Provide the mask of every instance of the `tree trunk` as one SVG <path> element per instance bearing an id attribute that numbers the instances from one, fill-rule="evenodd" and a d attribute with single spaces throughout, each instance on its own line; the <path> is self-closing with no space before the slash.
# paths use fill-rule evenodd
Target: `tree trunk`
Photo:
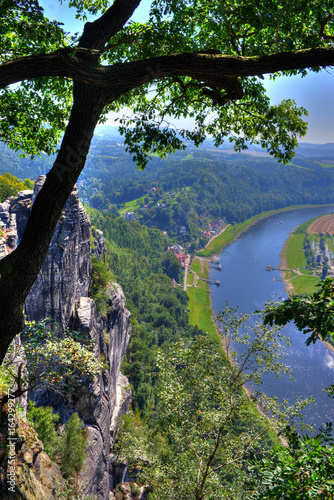
<path id="1" fill-rule="evenodd" d="M 46 255 L 55 228 L 64 206 L 84 166 L 96 125 L 106 104 L 120 96 L 126 90 L 119 88 L 113 92 L 113 82 L 107 91 L 96 87 L 93 82 L 79 83 L 73 74 L 74 85 L 72 110 L 59 153 L 51 171 L 47 174 L 45 182 L 35 201 L 22 239 L 17 249 L 0 261 L 0 363 L 2 363 L 11 341 L 24 327 L 23 307 L 28 294 L 37 277 Z M 78 47 L 84 51 L 77 56 L 84 66 L 98 65 L 99 56 L 98 51 L 102 51 L 112 36 L 123 27 L 142 0 L 115 0 L 101 17 L 92 23 L 86 23 Z M 14 61 L 2 67 L 11 71 Z M 33 57 L 28 59 L 33 66 Z M 56 74 L 63 74 L 61 69 Z M 41 56 L 48 58 L 47 54 Z"/>
<path id="2" fill-rule="evenodd" d="M 66 202 L 85 164 L 94 130 L 100 116 L 105 101 L 101 91 L 83 84 L 75 84 L 74 93 L 74 103 L 68 125 L 61 146 L 59 153 L 51 171 L 46 175 L 46 180 L 33 205 L 30 217 L 22 239 L 17 249 L 0 261 L 0 362 L 2 362 L 11 341 L 24 327 L 23 307 L 27 296 L 33 284 L 37 277 L 46 255 L 55 228 Z"/>

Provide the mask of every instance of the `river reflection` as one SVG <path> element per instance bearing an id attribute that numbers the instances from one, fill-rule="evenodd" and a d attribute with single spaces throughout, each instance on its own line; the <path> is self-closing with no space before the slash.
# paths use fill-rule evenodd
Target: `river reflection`
<path id="1" fill-rule="evenodd" d="M 287 238 L 296 226 L 314 216 L 334 212 L 334 207 L 318 207 L 285 212 L 271 216 L 258 222 L 239 237 L 240 238 L 225 248 L 219 256 L 223 271 L 211 270 L 209 279 L 220 280 L 221 284 L 220 288 L 212 286 L 211 298 L 214 312 L 218 314 L 227 300 L 232 308 L 238 305 L 240 312 L 252 313 L 256 310 L 263 308 L 266 301 L 271 298 L 277 299 L 286 297 L 285 286 L 278 271 L 267 272 L 265 268 L 269 265 L 277 267 L 280 263 L 279 255 Z M 306 337 L 297 330 L 294 325 L 290 324 L 283 331 L 291 340 L 293 344 L 285 349 L 283 361 L 291 367 L 294 381 L 285 376 L 278 380 L 271 376 L 266 377 L 264 386 L 262 390 L 271 396 L 277 395 L 279 399 L 287 398 L 292 401 L 294 393 L 304 397 L 311 395 L 315 399 L 315 403 L 304 410 L 305 422 L 313 425 L 317 428 L 325 422 L 334 421 L 334 400 L 329 398 L 323 390 L 334 382 L 334 354 L 326 348 L 321 341 L 306 347 L 305 341 Z M 236 351 L 241 347 L 236 346 Z"/>

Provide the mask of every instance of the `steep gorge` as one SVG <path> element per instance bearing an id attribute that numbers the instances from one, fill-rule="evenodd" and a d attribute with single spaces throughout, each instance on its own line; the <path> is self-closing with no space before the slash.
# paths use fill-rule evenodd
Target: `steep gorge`
<path id="1" fill-rule="evenodd" d="M 26 301 L 25 310 L 28 320 L 40 321 L 45 318 L 51 318 L 62 324 L 64 328 L 68 327 L 86 334 L 95 341 L 95 351 L 97 358 L 104 360 L 103 371 L 97 382 L 93 383 L 84 380 L 76 395 L 68 401 L 58 394 L 42 390 L 28 395 L 39 405 L 51 406 L 60 414 L 61 422 L 65 423 L 71 414 L 76 411 L 84 422 L 88 435 L 87 459 L 79 481 L 81 494 L 93 495 L 102 500 L 108 499 L 110 490 L 113 486 L 112 456 L 111 450 L 119 416 L 127 410 L 131 395 L 128 389 L 128 381 L 119 371 L 130 337 L 130 314 L 125 305 L 125 297 L 120 287 L 116 283 L 110 286 L 109 312 L 103 319 L 96 309 L 94 301 L 88 295 L 92 269 L 91 260 L 91 224 L 88 216 L 79 200 L 76 187 L 67 202 L 52 239 L 49 250 L 38 277 Z M 0 240 L 0 258 L 14 250 L 21 238 L 34 200 L 44 181 L 44 175 L 37 179 L 34 191 L 23 191 L 15 198 L 11 198 L 0 205 L 0 218 L 3 234 Z M 102 232 L 98 231 L 94 247 L 94 255 L 100 259 L 105 249 Z"/>

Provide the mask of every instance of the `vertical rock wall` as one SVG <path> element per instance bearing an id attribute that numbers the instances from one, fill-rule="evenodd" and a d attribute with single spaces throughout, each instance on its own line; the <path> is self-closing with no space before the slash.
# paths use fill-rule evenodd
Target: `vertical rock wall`
<path id="1" fill-rule="evenodd" d="M 80 477 L 81 492 L 86 495 L 93 495 L 102 500 L 108 499 L 112 481 L 109 468 L 111 439 L 114 435 L 119 412 L 123 413 L 129 403 L 131 395 L 127 388 L 127 379 L 120 374 L 120 368 L 130 336 L 130 315 L 125 305 L 125 297 L 120 287 L 113 283 L 110 288 L 110 298 L 111 312 L 104 319 L 97 313 L 94 301 L 87 296 L 91 274 L 91 235 L 89 218 L 78 198 L 78 193 L 76 187 L 67 202 L 57 226 L 38 278 L 33 286 L 26 302 L 25 311 L 29 320 L 39 321 L 47 317 L 54 319 L 67 327 L 83 332 L 95 340 L 96 357 L 104 360 L 104 369 L 96 383 L 83 382 L 74 399 L 70 402 L 64 400 L 60 395 L 44 391 L 36 392 L 30 396 L 39 404 L 53 406 L 60 415 L 63 422 L 76 410 L 85 423 L 89 438 L 85 468 Z M 41 176 L 37 180 L 34 192 L 30 191 L 22 191 L 17 198 L 11 198 L 0 205 L 0 223 L 3 235 L 0 239 L 0 259 L 13 250 L 22 237 L 32 204 L 45 179 Z M 102 233 L 98 230 L 95 245 L 95 253 L 97 257 L 106 249 Z"/>

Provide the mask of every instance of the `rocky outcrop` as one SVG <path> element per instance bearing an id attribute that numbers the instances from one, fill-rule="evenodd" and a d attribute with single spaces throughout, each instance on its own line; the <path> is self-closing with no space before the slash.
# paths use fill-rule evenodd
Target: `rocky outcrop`
<path id="1" fill-rule="evenodd" d="M 100 498 L 107 498 L 106 493 L 110 491 L 110 486 L 113 482 L 109 465 L 111 447 L 113 443 L 114 429 L 114 421 L 121 417 L 123 395 L 117 387 L 126 380 L 126 385 L 129 385 L 127 380 L 120 372 L 120 367 L 127 347 L 128 337 L 124 332 L 129 332 L 129 314 L 125 307 L 125 297 L 119 285 L 113 284 L 110 290 L 110 300 L 111 312 L 104 318 L 97 319 L 95 304 L 92 299 L 85 297 L 80 298 L 73 318 L 74 320 L 73 326 L 75 330 L 85 332 L 95 339 L 97 352 L 100 353 L 100 358 L 103 362 L 103 371 L 98 383 L 93 386 L 82 385 L 77 392 L 77 397 L 74 403 L 74 410 L 83 416 L 89 433 L 89 440 L 90 444 L 87 451 L 88 457 L 85 463 L 85 469 L 81 474 L 80 481 L 81 491 L 85 494 L 93 494 Z"/>
<path id="2" fill-rule="evenodd" d="M 29 320 L 39 321 L 47 317 L 53 318 L 64 325 L 68 325 L 78 299 L 82 296 L 87 296 L 89 287 L 91 272 L 91 264 L 90 223 L 89 218 L 79 200 L 77 188 L 74 188 L 66 204 L 61 217 L 57 224 L 49 249 L 38 278 L 30 291 L 25 307 L 25 311 Z M 36 183 L 32 204 L 41 186 L 45 176 L 41 176 Z"/>
<path id="3" fill-rule="evenodd" d="M 105 252 L 107 252 L 107 248 L 105 242 L 104 236 L 102 231 L 98 229 L 94 229 L 92 232 L 92 235 L 94 239 L 92 246 L 92 255 L 100 260 Z"/>
<path id="4" fill-rule="evenodd" d="M 31 190 L 26 190 L 19 193 L 17 198 L 11 197 L 4 202 L 0 204 L 0 259 L 4 257 L 12 251 L 17 245 L 21 238 L 27 222 L 31 210 L 33 191 Z"/>
<path id="5" fill-rule="evenodd" d="M 125 297 L 120 287 L 116 284 L 110 285 L 109 313 L 103 318 L 97 313 L 95 303 L 88 295 L 91 272 L 91 226 L 89 218 L 79 200 L 76 187 L 67 202 L 50 244 L 49 250 L 38 277 L 31 290 L 25 305 L 25 311 L 29 320 L 39 321 L 48 317 L 56 320 L 66 327 L 85 333 L 95 341 L 96 356 L 103 363 L 103 372 L 95 383 L 84 381 L 70 402 L 58 394 L 42 391 L 30 395 L 38 405 L 51 405 L 60 415 L 63 424 L 73 412 L 77 411 L 85 424 L 89 438 L 85 468 L 80 477 L 80 486 L 83 494 L 95 496 L 102 500 L 108 499 L 113 480 L 110 476 L 110 464 L 111 450 L 119 416 L 127 410 L 131 396 L 127 388 L 127 379 L 120 374 L 120 368 L 130 336 L 130 315 L 125 305 Z M 0 258 L 10 252 L 21 239 L 30 210 L 36 196 L 44 181 L 43 175 L 37 180 L 34 192 L 26 191 L 0 205 L 0 220 L 2 224 L 2 237 L 0 241 Z M 106 249 L 102 231 L 95 231 L 92 238 L 94 255 L 100 259 Z"/>
<path id="6" fill-rule="evenodd" d="M 3 407 L 0 410 L 0 442 L 6 446 L 0 446 L 0 498 L 4 500 L 16 499 L 25 500 L 53 500 L 56 498 L 65 498 L 66 483 L 62 476 L 59 466 L 50 460 L 49 456 L 44 451 L 43 444 L 38 438 L 36 431 L 24 420 L 23 420 L 16 415 L 15 422 L 10 418 L 14 415 Z M 12 425 L 8 425 L 9 419 Z"/>
<path id="7" fill-rule="evenodd" d="M 23 442 L 21 448 L 17 450 L 15 471 L 16 475 L 16 490 L 17 498 L 23 498 L 26 500 L 53 500 L 56 494 L 61 494 L 65 489 L 65 483 L 58 465 L 50 460 L 49 456 L 44 452 L 43 445 L 33 428 L 25 422 L 21 420 L 18 429 L 20 438 Z"/>

